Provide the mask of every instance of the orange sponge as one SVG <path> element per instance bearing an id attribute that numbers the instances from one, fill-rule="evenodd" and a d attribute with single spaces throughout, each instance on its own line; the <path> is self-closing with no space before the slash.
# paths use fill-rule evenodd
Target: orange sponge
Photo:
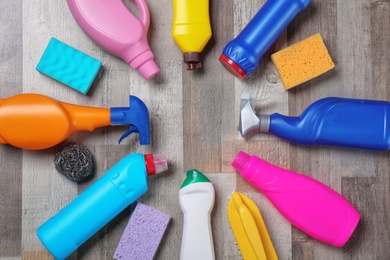
<path id="1" fill-rule="evenodd" d="M 318 33 L 306 39 L 271 55 L 271 58 L 277 70 L 285 88 L 287 90 L 314 78 L 334 68 L 334 64 L 329 54 L 321 36 L 319 33 Z"/>

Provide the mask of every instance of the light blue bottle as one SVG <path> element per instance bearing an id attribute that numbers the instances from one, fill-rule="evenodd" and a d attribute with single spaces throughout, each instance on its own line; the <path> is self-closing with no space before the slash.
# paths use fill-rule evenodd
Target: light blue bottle
<path id="1" fill-rule="evenodd" d="M 149 154 L 145 155 L 136 153 L 125 157 L 114 166 L 105 174 L 64 208 L 38 228 L 37 233 L 38 237 L 50 253 L 57 259 L 64 259 L 72 253 L 88 239 L 122 211 L 141 196 L 148 190 L 147 176 L 162 172 L 168 169 L 166 159 L 162 156 Z"/>

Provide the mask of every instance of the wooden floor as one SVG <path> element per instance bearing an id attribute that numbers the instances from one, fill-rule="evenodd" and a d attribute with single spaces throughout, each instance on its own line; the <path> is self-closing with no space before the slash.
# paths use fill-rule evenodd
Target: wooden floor
<path id="1" fill-rule="evenodd" d="M 93 152 L 97 161 L 97 176 L 101 176 L 125 155 L 136 152 L 165 154 L 169 159 L 171 169 L 163 175 L 150 178 L 150 189 L 139 201 L 173 216 L 155 259 L 179 259 L 183 219 L 178 196 L 179 188 L 188 169 L 196 168 L 211 178 L 216 190 L 216 201 L 212 216 L 216 259 L 241 259 L 240 253 L 227 221 L 227 203 L 232 191 L 241 191 L 250 196 L 259 206 L 280 259 L 343 259 L 347 260 L 390 259 L 390 153 L 323 147 L 305 147 L 293 145 L 268 135 L 257 135 L 246 141 L 238 132 L 239 105 L 240 94 L 246 89 L 254 99 L 265 99 L 263 112 L 298 115 L 311 103 L 321 98 L 329 96 L 390 100 L 390 0 L 313 0 L 310 6 L 295 19 L 263 58 L 260 67 L 244 81 L 237 80 L 221 66 L 218 59 L 226 43 L 236 36 L 260 8 L 265 0 L 227 0 L 210 2 L 210 13 L 213 36 L 204 52 L 204 70 L 197 72 L 187 71 L 182 62 L 182 54 L 171 38 L 172 14 L 172 1 L 147 0 L 151 13 L 150 44 L 161 70 L 160 74 L 152 80 L 146 81 L 123 61 L 105 52 L 88 38 L 79 28 L 72 17 L 65 1 L 33 0 L 0 1 L 0 97 L 6 97 L 27 92 L 44 94 L 62 101 L 89 106 L 114 107 L 128 105 L 128 94 L 139 96 L 147 105 L 151 114 L 152 146 L 140 147 L 137 135 L 127 139 L 120 145 L 116 143 L 127 127 L 110 127 L 98 129 L 91 133 L 76 133 L 67 140 L 84 144 Z M 77 185 L 55 171 L 52 155 L 64 144 L 42 151 L 21 150 L 7 145 L 0 145 L 0 259 L 49 259 L 50 255 L 36 237 L 36 228 L 67 204 L 94 181 Z M 314 240 L 289 224 L 262 194 L 245 182 L 230 165 L 239 150 L 256 155 L 276 165 L 313 177 L 338 191 L 354 205 L 361 214 L 361 221 L 349 242 L 342 248 L 336 248 Z M 51 36 L 56 38 L 102 61 L 104 69 L 101 79 L 86 96 L 79 93 L 37 72 L 35 68 Z M 318 32 L 321 34 L 336 66 L 331 72 L 286 92 L 270 59 L 270 54 Z M 130 210 L 126 210 L 83 245 L 70 259 L 111 259 L 130 215 Z M 132 11 L 135 5 L 130 3 Z"/>

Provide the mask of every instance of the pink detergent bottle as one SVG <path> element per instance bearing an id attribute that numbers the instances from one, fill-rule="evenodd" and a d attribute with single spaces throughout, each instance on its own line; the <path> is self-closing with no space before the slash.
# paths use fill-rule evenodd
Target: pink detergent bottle
<path id="1" fill-rule="evenodd" d="M 242 174 L 240 175 L 258 189 L 268 198 L 287 220 L 288 220 L 295 226 L 314 238 L 337 247 L 342 247 L 349 239 L 356 227 L 360 219 L 360 216 L 356 209 L 344 198 L 338 193 L 321 183 L 309 177 L 287 170 L 280 168 L 266 162 L 255 156 L 250 156 L 242 151 L 240 151 L 231 165 Z"/>
<path id="2" fill-rule="evenodd" d="M 161 71 L 154 60 L 154 56 L 149 46 L 147 39 L 147 32 L 149 28 L 150 18 L 149 10 L 145 0 L 134 0 L 140 12 L 140 19 L 136 18 L 125 5 L 122 0 L 67 0 L 67 3 L 74 18 L 83 31 L 93 40 L 108 52 L 123 59 L 133 68 L 139 71 L 145 79 L 150 79 Z"/>

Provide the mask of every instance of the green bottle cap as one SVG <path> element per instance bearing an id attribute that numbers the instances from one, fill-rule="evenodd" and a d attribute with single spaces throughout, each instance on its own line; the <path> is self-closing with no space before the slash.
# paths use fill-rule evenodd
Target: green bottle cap
<path id="1" fill-rule="evenodd" d="M 199 171 L 195 169 L 190 169 L 192 170 L 188 170 L 186 174 L 187 176 L 182 185 L 180 188 L 180 189 L 185 187 L 189 185 L 194 183 L 205 182 L 210 182 L 210 181 L 204 174 Z"/>

